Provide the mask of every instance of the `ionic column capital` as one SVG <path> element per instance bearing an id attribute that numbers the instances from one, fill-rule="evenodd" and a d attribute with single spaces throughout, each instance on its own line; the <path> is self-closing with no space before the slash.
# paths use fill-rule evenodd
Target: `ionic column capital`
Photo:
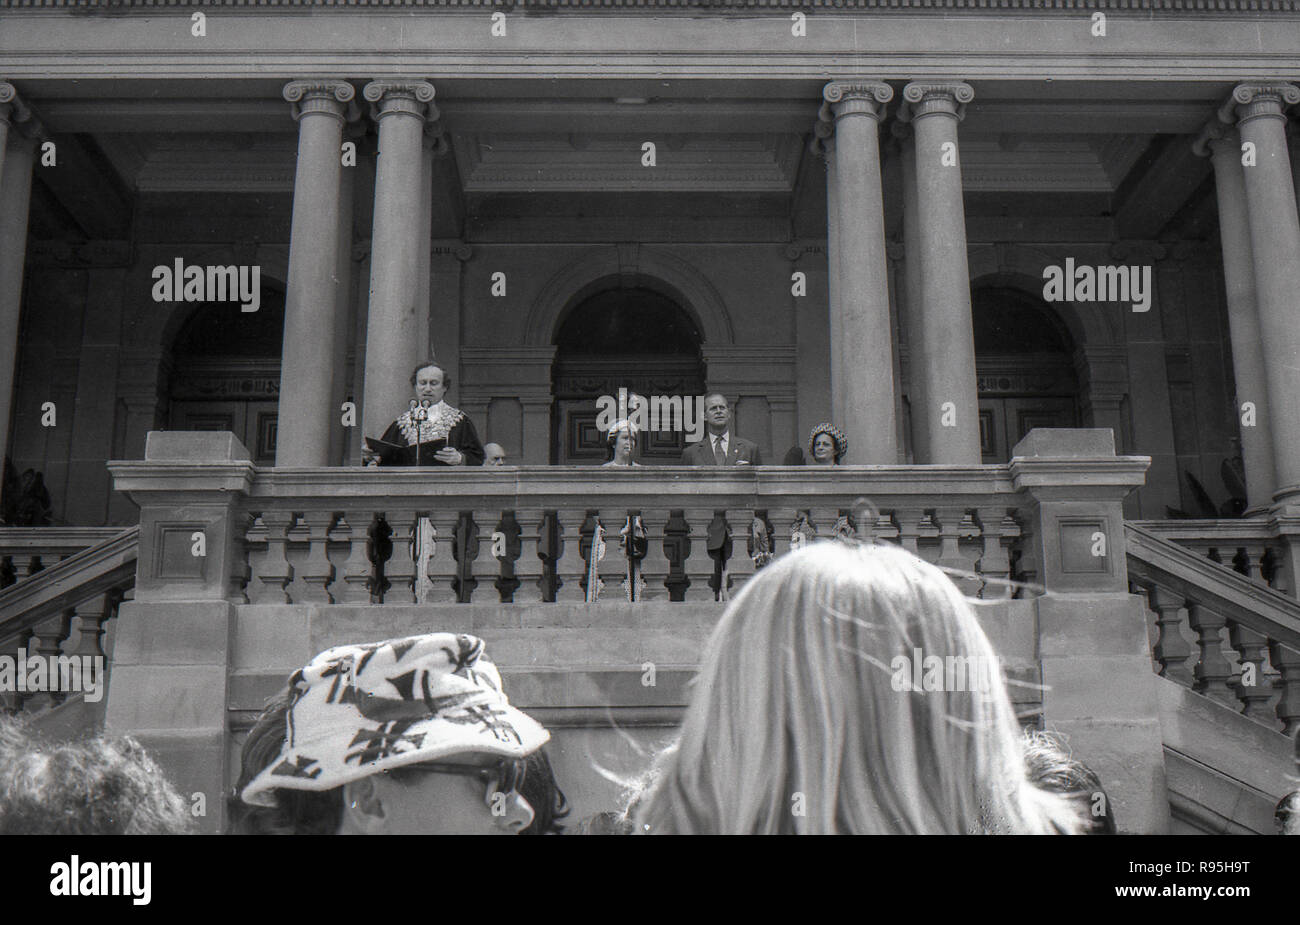
<path id="1" fill-rule="evenodd" d="M 883 81 L 867 80 L 833 81 L 826 84 L 823 89 L 824 104 L 818 121 L 831 124 L 848 115 L 863 114 L 879 121 L 883 118 L 886 104 L 893 98 L 893 88 Z"/>
<path id="2" fill-rule="evenodd" d="M 282 93 L 283 98 L 292 105 L 292 114 L 296 122 L 305 114 L 322 114 L 331 116 L 345 123 L 359 116 L 359 109 L 354 101 L 355 88 L 345 80 L 320 80 L 296 80 L 285 84 Z"/>
<path id="3" fill-rule="evenodd" d="M 960 120 L 964 117 L 966 105 L 974 99 L 974 89 L 967 83 L 960 81 L 942 81 L 940 82 L 911 82 L 904 87 L 903 96 L 906 105 L 900 113 L 900 117 L 907 121 L 933 114 L 948 115 Z"/>
<path id="4" fill-rule="evenodd" d="M 1236 134 L 1233 127 L 1216 119 L 1212 119 L 1204 125 L 1191 146 L 1193 154 L 1199 157 L 1210 157 L 1213 151 L 1224 141 Z"/>
<path id="5" fill-rule="evenodd" d="M 15 87 L 8 82 L 0 81 L 0 121 L 8 123 L 24 121 L 30 117 L 30 112 L 19 97 Z"/>
<path id="6" fill-rule="evenodd" d="M 400 113 L 410 114 L 422 119 L 438 119 L 439 113 L 433 102 L 435 91 L 433 84 L 423 80 L 377 79 L 367 84 L 363 90 L 363 97 L 371 103 L 371 114 L 377 121 L 388 115 Z"/>
<path id="7" fill-rule="evenodd" d="M 1229 98 L 1218 110 L 1218 119 L 1226 124 L 1231 124 L 1235 121 L 1239 124 L 1262 117 L 1285 119 L 1285 111 L 1288 106 L 1300 103 L 1300 87 L 1284 81 L 1269 82 L 1237 84 Z"/>

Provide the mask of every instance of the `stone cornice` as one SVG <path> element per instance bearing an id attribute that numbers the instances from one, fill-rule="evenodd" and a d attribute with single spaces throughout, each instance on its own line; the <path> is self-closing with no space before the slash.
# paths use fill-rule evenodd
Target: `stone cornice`
<path id="1" fill-rule="evenodd" d="M 667 9 L 692 14 L 700 10 L 760 9 L 795 10 L 835 13 L 874 9 L 903 14 L 919 12 L 941 14 L 950 11 L 1010 15 L 1031 11 L 1064 14 L 1102 11 L 1183 14 L 1193 13 L 1215 16 L 1236 13 L 1267 14 L 1300 14 L 1300 0 L 525 0 L 384 0 L 204 0 L 204 8 L 286 8 L 323 7 L 355 9 L 416 7 L 505 10 L 573 10 L 588 13 L 613 13 L 651 9 Z M 141 9 L 155 13 L 160 8 L 187 8 L 194 6 L 193 0 L 0 0 L 0 9 L 106 11 Z"/>

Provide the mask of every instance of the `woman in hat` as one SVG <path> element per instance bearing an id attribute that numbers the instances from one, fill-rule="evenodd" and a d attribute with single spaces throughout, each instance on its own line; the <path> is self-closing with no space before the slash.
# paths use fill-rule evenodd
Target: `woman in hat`
<path id="1" fill-rule="evenodd" d="M 755 574 L 726 610 L 711 636 L 679 736 L 660 756 L 636 818 L 638 833 L 770 834 L 1044 833 L 1076 831 L 1079 822 L 1067 803 L 1030 785 L 1026 779 L 1019 728 L 993 650 L 966 600 L 941 571 L 895 546 L 825 541 L 788 554 Z M 928 656 L 964 658 L 966 682 L 931 684 Z M 926 661 L 927 679 L 918 687 L 912 659 Z"/>
<path id="2" fill-rule="evenodd" d="M 639 466 L 632 458 L 637 448 L 638 438 L 637 428 L 629 421 L 625 419 L 613 422 L 607 435 L 608 454 L 610 459 L 602 466 Z"/>
<path id="3" fill-rule="evenodd" d="M 322 653 L 290 677 L 288 687 L 263 711 L 244 745 L 234 831 L 245 834 L 521 834 L 542 817 L 548 830 L 564 812 L 564 799 L 540 750 L 550 735 L 538 723 L 509 704 L 495 666 L 483 655 L 483 641 L 467 634 L 436 633 L 370 644 L 337 646 Z M 529 773 L 542 775 L 540 781 L 527 782 Z"/>
<path id="4" fill-rule="evenodd" d="M 808 444 L 810 464 L 828 466 L 840 465 L 848 449 L 847 439 L 840 429 L 827 422 L 823 422 L 814 427 L 810 433 Z"/>

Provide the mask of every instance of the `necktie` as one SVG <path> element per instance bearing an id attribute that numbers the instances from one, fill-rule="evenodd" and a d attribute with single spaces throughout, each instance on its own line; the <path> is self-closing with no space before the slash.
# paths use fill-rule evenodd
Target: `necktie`
<path id="1" fill-rule="evenodd" d="M 722 436 L 715 436 L 714 441 L 714 453 L 716 465 L 726 465 L 726 454 L 722 447 Z"/>

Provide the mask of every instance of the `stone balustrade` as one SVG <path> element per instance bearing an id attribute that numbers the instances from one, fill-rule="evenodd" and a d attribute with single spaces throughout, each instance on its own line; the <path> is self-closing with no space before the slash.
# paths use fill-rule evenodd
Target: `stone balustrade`
<path id="1" fill-rule="evenodd" d="M 289 604 L 565 602 L 590 600 L 591 545 L 598 524 L 604 528 L 605 554 L 595 562 L 602 601 L 628 601 L 629 561 L 619 535 L 632 516 L 639 516 L 648 540 L 639 568 L 638 600 L 713 601 L 733 595 L 756 570 L 755 545 L 779 554 L 802 541 L 840 534 L 895 543 L 950 571 L 967 594 L 983 598 L 1012 597 L 1043 587 L 1042 550 L 1029 542 L 1043 486 L 1069 485 L 1075 502 L 1140 480 L 1144 461 L 1124 458 L 1018 459 L 1001 466 L 908 466 L 708 468 L 523 467 L 454 469 L 258 468 L 231 435 L 155 432 L 144 461 L 110 463 L 117 485 L 141 506 L 142 552 L 136 600 L 225 600 L 232 603 Z M 1068 551 L 1086 575 L 1110 568 L 1108 556 L 1090 553 L 1098 529 L 1115 533 L 1118 523 L 1073 515 L 1047 542 Z"/>
<path id="2" fill-rule="evenodd" d="M 77 553 L 112 538 L 122 532 L 121 527 L 71 527 L 57 526 L 35 527 L 9 527 L 0 527 L 0 591 L 37 573 L 44 569 Z"/>
<path id="3" fill-rule="evenodd" d="M 1237 572 L 1229 562 L 1216 562 L 1161 536 L 1158 532 L 1130 523 L 1126 528 L 1130 579 L 1134 592 L 1145 596 L 1154 635 L 1152 653 L 1157 673 L 1288 736 L 1300 729 L 1300 602 L 1267 587 L 1257 574 Z"/>
<path id="4" fill-rule="evenodd" d="M 1276 517 L 1259 516 L 1239 519 L 1192 519 L 1131 521 L 1133 525 L 1227 567 L 1253 580 L 1293 597 L 1298 595 L 1292 581 L 1295 570 L 1289 567 L 1293 542 L 1300 538 Z"/>

